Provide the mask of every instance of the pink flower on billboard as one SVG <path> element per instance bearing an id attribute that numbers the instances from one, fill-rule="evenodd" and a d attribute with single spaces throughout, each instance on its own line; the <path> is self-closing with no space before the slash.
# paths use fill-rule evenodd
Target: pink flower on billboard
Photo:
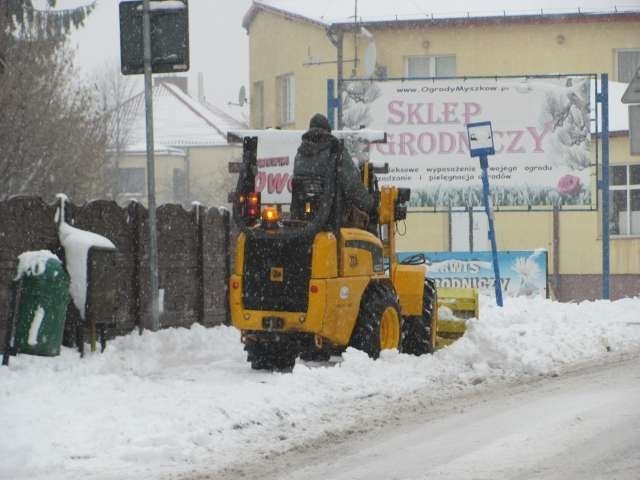
<path id="1" fill-rule="evenodd" d="M 580 191 L 582 187 L 579 177 L 573 175 L 567 174 L 560 178 L 557 185 L 557 191 L 562 195 L 569 196 L 573 196 L 577 195 Z"/>

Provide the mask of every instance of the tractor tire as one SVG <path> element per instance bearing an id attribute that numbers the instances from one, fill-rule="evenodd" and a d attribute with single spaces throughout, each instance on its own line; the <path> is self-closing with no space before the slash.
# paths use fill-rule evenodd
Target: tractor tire
<path id="1" fill-rule="evenodd" d="M 370 285 L 365 292 L 360 303 L 360 310 L 356 324 L 351 337 L 350 346 L 367 353 L 372 359 L 377 359 L 382 349 L 399 349 L 401 345 L 402 319 L 396 293 L 390 286 L 377 282 Z"/>
<path id="2" fill-rule="evenodd" d="M 429 353 L 433 353 L 435 350 L 437 295 L 435 284 L 432 279 L 427 279 L 424 286 L 423 303 L 423 311 L 421 316 L 410 316 L 405 319 L 403 331 L 402 348 L 403 353 L 412 354 L 417 356 Z"/>
<path id="3" fill-rule="evenodd" d="M 251 363 L 251 368 L 255 370 L 264 370 L 291 371 L 294 367 L 297 355 L 297 351 L 290 348 L 290 345 L 284 342 L 276 342 L 260 339 L 256 341 L 249 341 L 244 345 L 247 352 L 247 361 Z"/>

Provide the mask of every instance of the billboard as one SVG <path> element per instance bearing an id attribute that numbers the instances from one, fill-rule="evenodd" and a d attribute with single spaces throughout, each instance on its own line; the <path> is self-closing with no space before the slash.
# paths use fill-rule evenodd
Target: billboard
<path id="1" fill-rule="evenodd" d="M 398 253 L 399 262 L 417 253 L 424 253 L 427 263 L 428 277 L 434 279 L 437 287 L 442 288 L 478 288 L 483 294 L 494 295 L 495 278 L 493 268 L 492 251 L 483 252 L 404 252 Z M 508 296 L 538 296 L 547 297 L 547 250 L 540 249 L 533 251 L 498 251 L 498 257 L 503 295 Z"/>
<path id="2" fill-rule="evenodd" d="M 255 179 L 255 191 L 261 192 L 261 199 L 264 204 L 287 204 L 291 202 L 291 186 L 295 157 L 305 131 L 294 130 L 265 129 L 267 130 L 241 130 L 228 132 L 228 141 L 232 143 L 240 143 L 244 137 L 258 137 L 257 158 L 257 165 L 258 169 Z M 356 163 L 364 159 L 368 158 L 370 146 L 385 140 L 385 132 L 371 129 L 361 129 L 357 130 L 347 130 L 333 131 L 332 134 L 342 141 Z"/>
<path id="3" fill-rule="evenodd" d="M 388 132 L 388 143 L 372 146 L 371 160 L 389 162 L 392 171 L 380 181 L 412 189 L 411 205 L 415 207 L 441 208 L 475 206 L 482 205 L 481 171 L 478 160 L 470 157 L 465 125 L 472 122 L 492 121 L 496 153 L 489 158 L 489 177 L 494 205 L 501 207 L 550 207 L 554 205 L 572 205 L 584 208 L 595 208 L 595 197 L 592 193 L 594 169 L 590 151 L 590 76 L 556 76 L 537 78 L 492 78 L 405 80 L 347 80 L 343 97 L 343 119 L 346 128 L 368 127 Z"/>

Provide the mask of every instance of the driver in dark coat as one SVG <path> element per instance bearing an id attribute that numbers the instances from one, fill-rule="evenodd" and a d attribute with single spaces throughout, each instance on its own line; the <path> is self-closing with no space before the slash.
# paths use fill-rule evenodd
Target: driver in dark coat
<path id="1" fill-rule="evenodd" d="M 360 173 L 347 150 L 331 132 L 331 128 L 328 119 L 323 115 L 318 113 L 311 118 L 308 131 L 302 136 L 302 141 L 295 159 L 293 176 L 317 176 L 328 178 L 327 170 L 335 163 L 322 160 L 328 156 L 320 154 L 326 149 L 334 148 L 331 156 L 337 156 L 338 161 L 337 170 L 337 191 L 342 197 L 347 215 L 352 214 L 353 207 L 369 215 L 374 212 L 375 204 L 374 199 L 362 182 Z M 366 229 L 366 225 L 356 225 Z"/>

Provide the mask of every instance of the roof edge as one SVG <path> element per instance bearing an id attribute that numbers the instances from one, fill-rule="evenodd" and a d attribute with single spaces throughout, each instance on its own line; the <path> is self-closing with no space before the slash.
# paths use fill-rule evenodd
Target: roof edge
<path id="1" fill-rule="evenodd" d="M 583 12 L 569 13 L 550 13 L 507 15 L 494 15 L 458 17 L 428 17 L 421 19 L 373 20 L 359 22 L 360 26 L 374 28 L 400 28 L 417 25 L 429 25 L 433 26 L 474 24 L 485 24 L 490 23 L 494 24 L 515 23 L 555 23 L 587 21 L 640 19 L 640 10 L 632 12 L 613 12 L 587 13 Z M 353 29 L 353 22 L 338 22 L 331 25 L 333 29 Z"/>
<path id="2" fill-rule="evenodd" d="M 222 130 L 190 103 L 190 102 L 195 100 L 186 93 L 182 91 L 179 87 L 168 82 L 164 82 L 160 81 L 159 83 L 164 87 L 193 113 L 201 119 L 208 125 L 221 135 L 223 138 L 227 138 L 225 134 Z"/>
<path id="3" fill-rule="evenodd" d="M 402 27 L 413 25 L 441 25 L 479 23 L 500 23 L 547 22 L 609 19 L 613 18 L 618 19 L 640 18 L 640 10 L 619 10 L 615 8 L 609 11 L 585 11 L 580 9 L 576 12 L 546 13 L 542 10 L 538 13 L 507 14 L 506 10 L 503 14 L 469 16 L 444 16 L 440 17 L 432 15 L 424 18 L 400 18 L 380 20 L 364 20 L 359 22 L 360 26 L 378 28 Z M 324 22 L 304 15 L 266 4 L 259 0 L 254 0 L 242 19 L 242 26 L 248 32 L 255 17 L 261 10 L 293 20 L 307 23 L 321 28 L 346 29 L 353 29 L 353 22 L 346 21 Z"/>
<path id="4" fill-rule="evenodd" d="M 329 27 L 330 23 L 321 22 L 312 18 L 269 5 L 263 3 L 258 0 L 253 0 L 252 4 L 249 9 L 245 14 L 242 21 L 242 27 L 248 32 L 251 25 L 257 14 L 261 11 L 272 13 L 292 20 L 301 21 L 325 29 Z"/>
<path id="5" fill-rule="evenodd" d="M 210 110 L 213 114 L 218 115 L 229 122 L 233 123 L 239 128 L 246 126 L 246 122 L 235 117 L 228 113 L 224 111 L 219 107 L 211 103 L 205 99 L 203 106 Z"/>

